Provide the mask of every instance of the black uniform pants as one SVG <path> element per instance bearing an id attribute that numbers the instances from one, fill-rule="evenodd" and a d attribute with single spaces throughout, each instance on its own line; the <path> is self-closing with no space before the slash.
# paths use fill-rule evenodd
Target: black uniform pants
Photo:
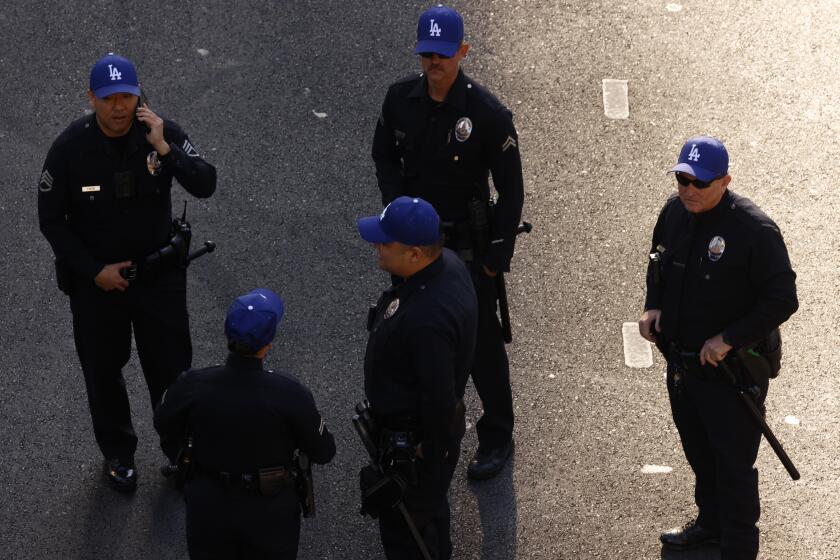
<path id="1" fill-rule="evenodd" d="M 476 340 L 475 355 L 471 375 L 484 410 L 483 415 L 476 424 L 479 449 L 488 450 L 503 447 L 511 441 L 514 419 L 509 364 L 501 324 L 497 314 L 497 293 L 494 279 L 489 276 L 481 269 L 471 271 L 478 302 L 478 324 Z"/>
<path id="2" fill-rule="evenodd" d="M 413 520 L 433 560 L 448 560 L 452 554 L 452 544 L 450 536 L 450 510 L 447 495 L 449 486 L 459 459 L 461 443 L 465 431 L 463 415 L 459 415 L 453 436 L 448 447 L 448 453 L 439 476 L 430 478 L 425 476 L 420 466 L 419 484 L 409 488 L 403 501 Z M 387 560 L 424 560 L 407 524 L 399 510 L 395 508 L 380 516 L 379 521 L 381 539 Z"/>
<path id="3" fill-rule="evenodd" d="M 185 485 L 186 517 L 186 531 L 189 554 L 192 560 L 291 560 L 297 559 L 300 525 L 300 513 L 298 500 L 293 487 L 289 487 L 276 496 L 264 496 L 257 491 L 227 485 L 204 474 L 198 473 Z"/>
<path id="4" fill-rule="evenodd" d="M 128 397 L 122 371 L 130 356 L 133 331 L 140 362 L 148 387 L 152 408 L 158 403 L 163 393 L 180 373 L 190 367 L 192 354 L 186 299 L 186 270 L 169 268 L 153 276 L 140 277 L 124 292 L 104 292 L 91 282 L 81 282 L 70 297 L 75 343 L 83 371 L 96 441 L 105 457 L 129 463 L 133 460 L 137 439 L 132 424 Z M 162 447 L 169 454 L 173 445 L 161 440 Z"/>
<path id="5" fill-rule="evenodd" d="M 761 436 L 760 430 L 733 386 L 725 382 L 704 380 L 695 374 L 679 373 L 669 364 L 667 382 L 673 418 L 681 439 L 685 455 L 696 476 L 695 499 L 698 509 L 697 524 L 720 533 L 721 560 L 755 560 L 759 547 L 759 532 L 756 524 L 760 515 L 758 484 L 758 473 L 755 464 Z M 761 388 L 763 401 L 767 389 L 766 385 Z"/>

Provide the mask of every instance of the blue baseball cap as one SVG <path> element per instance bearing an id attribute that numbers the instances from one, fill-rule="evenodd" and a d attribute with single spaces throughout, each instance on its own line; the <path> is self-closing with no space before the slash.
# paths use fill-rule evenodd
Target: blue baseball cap
<path id="1" fill-rule="evenodd" d="M 729 157 L 726 148 L 718 139 L 707 136 L 698 136 L 687 140 L 681 150 L 677 164 L 668 172 L 683 172 L 694 176 L 701 181 L 710 181 L 726 175 L 728 171 Z"/>
<path id="2" fill-rule="evenodd" d="M 109 53 L 97 61 L 91 70 L 89 83 L 89 87 L 96 97 L 101 99 L 116 93 L 128 93 L 140 97 L 140 90 L 135 65 L 129 60 L 113 53 Z"/>
<path id="3" fill-rule="evenodd" d="M 423 12 L 419 19 L 417 29 L 417 41 L 415 49 L 415 54 L 428 53 L 436 53 L 443 56 L 452 57 L 458 50 L 464 38 L 464 26 L 462 16 L 455 10 L 440 4 Z"/>
<path id="4" fill-rule="evenodd" d="M 256 352 L 271 342 L 275 337 L 277 326 L 284 313 L 284 304 L 281 298 L 271 290 L 263 288 L 259 288 L 235 299 L 228 310 L 225 322 L 225 333 L 229 341 L 240 343 Z"/>
<path id="5" fill-rule="evenodd" d="M 440 219 L 432 205 L 423 199 L 403 196 L 391 202 L 379 216 L 364 217 L 358 220 L 358 227 L 361 237 L 370 243 L 386 243 L 397 242 L 411 246 L 427 246 L 436 244 L 440 238 Z"/>

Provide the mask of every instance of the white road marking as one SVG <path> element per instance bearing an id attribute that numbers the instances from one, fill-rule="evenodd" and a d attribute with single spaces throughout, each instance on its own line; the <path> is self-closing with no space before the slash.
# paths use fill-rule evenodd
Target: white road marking
<path id="1" fill-rule="evenodd" d="M 327 113 L 317 112 L 313 109 L 312 112 L 314 115 L 320 119 L 326 118 L 327 117 Z"/>
<path id="2" fill-rule="evenodd" d="M 799 426 L 800 424 L 800 420 L 795 416 L 789 415 L 784 418 L 784 422 L 787 424 L 794 426 Z"/>
<path id="3" fill-rule="evenodd" d="M 680 4 L 672 3 L 668 3 L 665 7 L 667 11 L 674 12 L 678 12 L 682 10 L 682 6 Z"/>
<path id="4" fill-rule="evenodd" d="M 642 467 L 641 472 L 645 474 L 668 474 L 672 472 L 673 468 L 668 466 L 658 465 L 651 465 L 649 464 Z"/>
<path id="5" fill-rule="evenodd" d="M 206 56 L 209 54 L 209 50 L 201 48 L 197 49 L 198 54 L 202 56 Z"/>
<path id="6" fill-rule="evenodd" d="M 623 342 L 625 361 L 626 366 L 634 368 L 647 368 L 652 366 L 653 362 L 651 344 L 640 335 L 637 322 L 627 322 L 622 325 Z"/>
<path id="7" fill-rule="evenodd" d="M 604 111 L 605 116 L 612 119 L 627 119 L 629 115 L 628 84 L 628 80 L 607 79 L 603 79 L 602 84 Z"/>

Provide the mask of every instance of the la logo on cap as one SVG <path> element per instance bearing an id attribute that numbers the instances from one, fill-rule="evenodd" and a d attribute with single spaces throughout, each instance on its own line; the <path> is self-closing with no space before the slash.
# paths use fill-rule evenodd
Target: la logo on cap
<path id="1" fill-rule="evenodd" d="M 113 81 L 120 80 L 122 79 L 122 75 L 118 68 L 115 67 L 111 64 L 108 65 L 110 79 Z"/>
<path id="2" fill-rule="evenodd" d="M 693 144 L 690 152 L 687 158 L 687 159 L 691 161 L 698 162 L 700 159 L 701 154 L 700 153 L 698 149 L 696 144 Z"/>
<path id="3" fill-rule="evenodd" d="M 430 37 L 440 37 L 442 29 L 440 27 L 436 22 L 435 24 L 435 19 L 431 19 L 430 22 L 430 32 L 429 30 Z"/>

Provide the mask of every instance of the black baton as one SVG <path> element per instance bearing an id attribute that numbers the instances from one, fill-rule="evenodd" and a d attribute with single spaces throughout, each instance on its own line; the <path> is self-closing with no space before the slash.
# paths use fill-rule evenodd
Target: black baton
<path id="1" fill-rule="evenodd" d="M 748 391 L 737 386 L 736 376 L 724 361 L 720 361 L 718 365 L 720 366 L 740 395 L 742 401 L 759 426 L 763 435 L 787 471 L 793 481 L 800 480 L 800 474 L 767 423 L 764 417 L 755 401 Z"/>
<path id="2" fill-rule="evenodd" d="M 500 272 L 495 277 L 495 282 L 501 322 L 503 333 L 504 342 L 508 344 L 512 342 L 512 329 L 504 273 Z M 528 222 L 523 222 L 517 228 L 516 235 L 523 233 L 530 233 L 534 227 Z"/>
<path id="3" fill-rule="evenodd" d="M 212 253 L 216 248 L 216 244 L 211 241 L 205 241 L 204 245 L 199 249 L 191 253 L 187 258 L 186 262 L 188 264 L 192 261 L 208 253 Z"/>

